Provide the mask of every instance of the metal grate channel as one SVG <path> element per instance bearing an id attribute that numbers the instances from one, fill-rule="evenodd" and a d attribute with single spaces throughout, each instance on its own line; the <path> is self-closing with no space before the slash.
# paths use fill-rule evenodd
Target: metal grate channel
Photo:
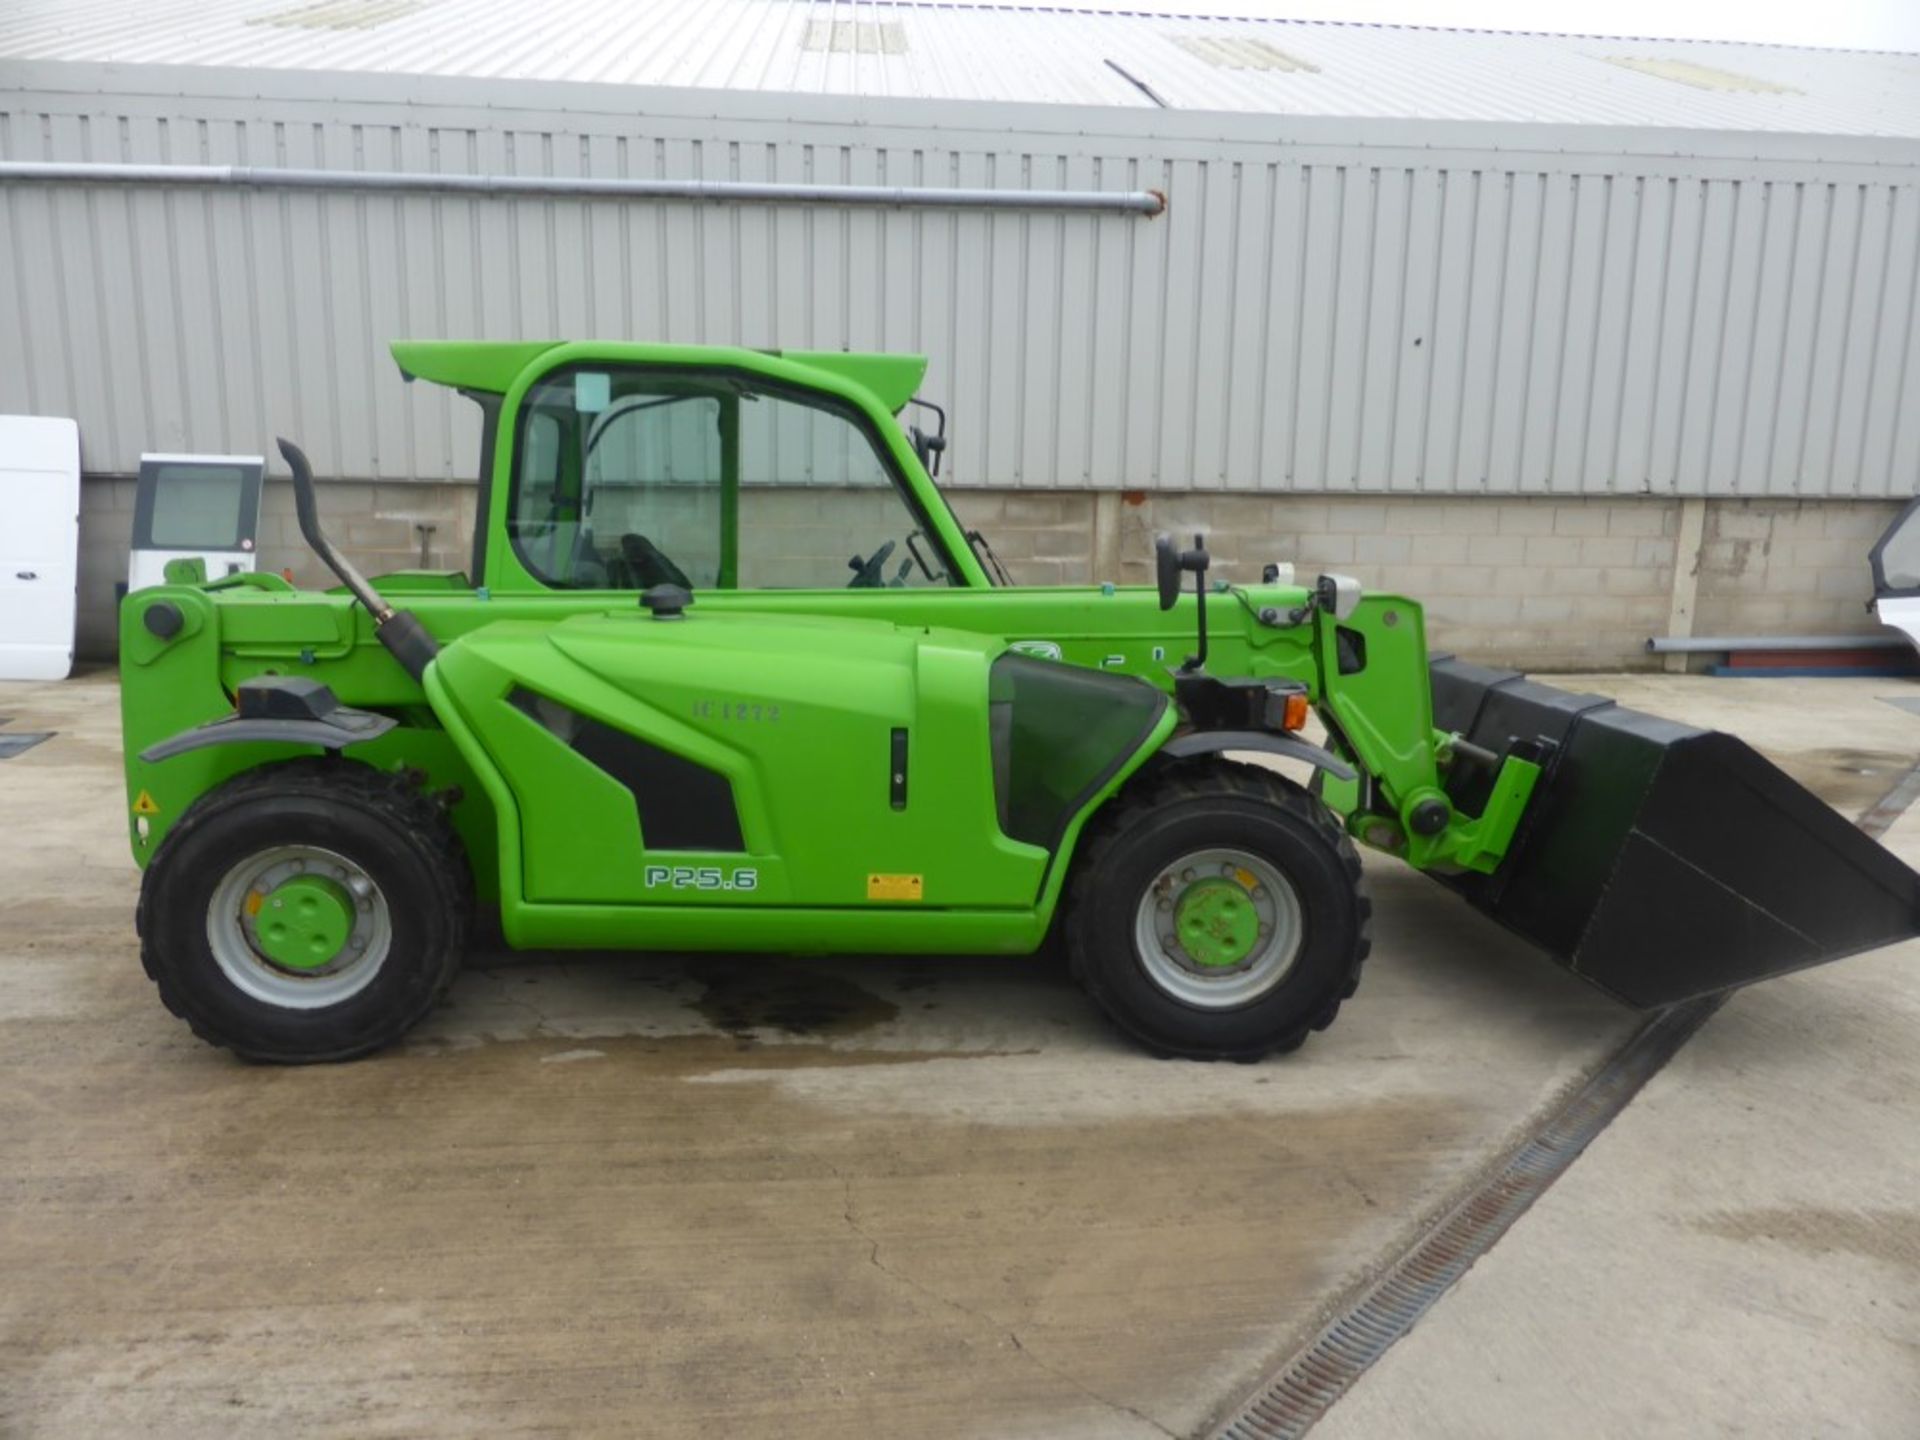
<path id="1" fill-rule="evenodd" d="M 1215 1432 L 1216 1440 L 1289 1440 L 1304 1435 L 1380 1356 L 1404 1335 L 1572 1163 L 1724 1002 L 1724 993 L 1684 1003 L 1654 1014 L 1582 1087 L 1497 1169 L 1480 1183 L 1354 1304 L 1289 1361 L 1233 1418 Z M 1920 762 L 1855 822 L 1862 832 L 1878 840 L 1920 796 Z"/>

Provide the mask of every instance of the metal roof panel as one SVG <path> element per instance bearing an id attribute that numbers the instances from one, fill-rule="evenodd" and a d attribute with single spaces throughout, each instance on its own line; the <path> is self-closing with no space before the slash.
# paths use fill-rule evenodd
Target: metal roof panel
<path id="1" fill-rule="evenodd" d="M 1139 107 L 1264 114 L 1642 126 L 1664 128 L 1920 137 L 1920 63 L 1912 56 L 1724 42 L 1644 40 L 1031 6 L 872 0 L 634 0 L 549 0 L 536 8 L 508 0 L 29 0 L 0 13 L 0 58 L 531 80 L 841 96 Z"/>

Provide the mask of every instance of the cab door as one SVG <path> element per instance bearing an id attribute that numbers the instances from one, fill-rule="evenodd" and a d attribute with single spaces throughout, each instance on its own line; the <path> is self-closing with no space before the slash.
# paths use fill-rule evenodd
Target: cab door
<path id="1" fill-rule="evenodd" d="M 557 368 L 530 386 L 516 413 L 517 446 L 503 509 L 511 560 L 532 579 L 550 588 L 642 590 L 666 582 L 694 590 L 878 590 L 950 585 L 956 569 L 875 431 L 871 417 L 833 396 L 723 367 L 580 363 Z"/>

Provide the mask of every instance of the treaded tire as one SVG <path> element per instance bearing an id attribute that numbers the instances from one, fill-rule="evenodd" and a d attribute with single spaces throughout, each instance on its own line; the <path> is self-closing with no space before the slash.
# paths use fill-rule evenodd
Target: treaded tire
<path id="1" fill-rule="evenodd" d="M 1355 848 L 1330 811 L 1300 786 L 1263 768 L 1209 758 L 1170 765 L 1142 775 L 1104 811 L 1083 843 L 1067 891 L 1062 927 L 1076 981 L 1120 1029 L 1155 1053 L 1199 1059 L 1252 1060 L 1297 1048 L 1311 1031 L 1325 1029 L 1355 990 L 1370 944 L 1371 903 Z M 1303 936 L 1293 965 L 1274 988 L 1236 1009 L 1204 1009 L 1176 998 L 1154 982 L 1138 951 L 1133 925 L 1139 900 L 1161 868 L 1186 853 L 1212 846 L 1239 846 L 1268 860 L 1294 888 L 1302 910 Z"/>
<path id="2" fill-rule="evenodd" d="M 469 861 L 444 811 L 406 779 L 348 760 L 302 759 L 248 771 L 198 798 L 172 829 L 145 871 L 136 916 L 143 965 L 167 1007 L 202 1039 L 252 1061 L 293 1064 L 338 1061 L 361 1056 L 393 1042 L 416 1024 L 445 992 L 466 950 L 474 906 Z M 216 961 L 208 934 L 208 909 L 224 876 L 251 855 L 284 845 L 310 845 L 334 851 L 363 869 L 385 897 L 392 936 L 384 959 L 366 987 L 333 1005 L 306 1009 L 271 1004 L 240 989 Z"/>

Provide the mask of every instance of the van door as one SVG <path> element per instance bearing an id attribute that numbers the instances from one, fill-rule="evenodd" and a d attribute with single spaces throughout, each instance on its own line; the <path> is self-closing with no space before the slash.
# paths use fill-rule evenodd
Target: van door
<path id="1" fill-rule="evenodd" d="M 200 559 L 210 580 L 254 571 L 264 459 L 258 456 L 144 454 L 141 460 L 136 492 L 128 578 L 128 593 L 164 583 L 166 564 L 176 559 Z"/>
<path id="2" fill-rule="evenodd" d="M 0 680 L 61 680 L 71 672 L 77 605 L 77 556 L 80 470 L 77 423 L 72 418 L 0 416 Z"/>

